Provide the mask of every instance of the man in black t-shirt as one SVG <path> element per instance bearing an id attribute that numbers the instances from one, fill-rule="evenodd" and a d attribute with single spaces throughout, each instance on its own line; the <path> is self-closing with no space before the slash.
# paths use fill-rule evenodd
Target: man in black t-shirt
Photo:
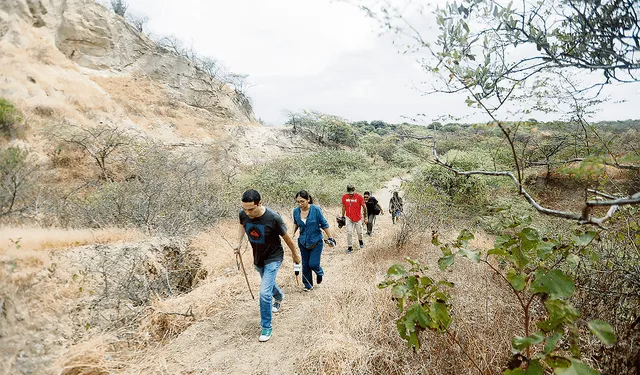
<path id="1" fill-rule="evenodd" d="M 362 194 L 367 208 L 368 217 L 367 226 L 367 232 L 366 234 L 370 236 L 372 233 L 374 223 L 377 215 L 381 215 L 384 213 L 382 208 L 378 201 L 375 197 L 371 196 L 370 192 L 366 191 Z"/>
<path id="2" fill-rule="evenodd" d="M 272 332 L 272 313 L 278 311 L 285 295 L 276 283 L 277 272 L 283 260 L 284 251 L 280 240 L 281 236 L 290 249 L 294 263 L 300 263 L 301 259 L 295 248 L 295 244 L 287 232 L 286 226 L 281 216 L 276 212 L 263 206 L 260 193 L 252 189 L 244 192 L 242 198 L 242 209 L 239 213 L 240 226 L 239 231 L 238 246 L 234 247 L 234 252 L 239 253 L 245 232 L 253 249 L 254 267 L 261 275 L 260 298 L 261 333 L 258 340 L 264 342 L 270 339 Z"/>

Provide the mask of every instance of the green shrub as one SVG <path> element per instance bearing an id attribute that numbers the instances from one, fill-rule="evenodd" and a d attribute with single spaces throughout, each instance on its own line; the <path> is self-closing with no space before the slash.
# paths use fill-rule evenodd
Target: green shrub
<path id="1" fill-rule="evenodd" d="M 452 203 L 459 205 L 474 206 L 483 205 L 486 203 L 488 191 L 485 180 L 475 176 L 459 176 L 441 166 L 435 165 L 423 168 L 421 172 L 414 178 L 414 183 L 419 186 L 431 186 L 438 192 L 448 197 Z"/>
<path id="2" fill-rule="evenodd" d="M 400 171 L 372 163 L 370 158 L 363 152 L 351 151 L 324 151 L 299 157 L 284 158 L 256 167 L 241 179 L 241 190 L 250 188 L 258 190 L 261 194 L 266 204 L 273 206 L 291 207 L 296 193 L 303 189 L 308 191 L 320 205 L 334 205 L 340 202 L 340 198 L 345 191 L 346 185 L 350 183 L 354 184 L 358 191 L 375 190 L 381 187 L 382 183 L 396 175 Z"/>
<path id="3" fill-rule="evenodd" d="M 28 151 L 15 147 L 10 147 L 0 151 L 0 217 L 16 212 L 22 212 L 29 208 L 35 200 L 34 195 L 36 188 L 38 166 L 30 159 Z"/>
<path id="4" fill-rule="evenodd" d="M 15 125 L 22 121 L 22 116 L 18 109 L 11 103 L 4 98 L 0 98 L 0 134 L 8 138 L 15 130 Z"/>

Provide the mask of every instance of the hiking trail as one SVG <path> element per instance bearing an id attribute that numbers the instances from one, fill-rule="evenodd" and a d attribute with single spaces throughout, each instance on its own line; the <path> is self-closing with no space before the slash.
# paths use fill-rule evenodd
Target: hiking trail
<path id="1" fill-rule="evenodd" d="M 148 350 L 146 358 L 141 359 L 134 373 L 203 374 L 293 374 L 299 372 L 299 359 L 330 341 L 339 343 L 343 340 L 349 341 L 339 330 L 333 329 L 336 325 L 348 324 L 341 315 L 327 309 L 327 305 L 335 305 L 336 291 L 350 283 L 350 279 L 357 270 L 365 252 L 392 234 L 394 230 L 388 210 L 388 203 L 393 191 L 400 189 L 401 178 L 396 178 L 386 183 L 384 188 L 372 195 L 380 202 L 385 214 L 378 217 L 371 237 L 364 235 L 365 249 L 356 248 L 352 254 L 345 254 L 346 244 L 346 230 L 337 228 L 335 217 L 340 215 L 340 207 L 323 208 L 324 213 L 331 226 L 332 233 L 337 241 L 337 246 L 332 248 L 325 245 L 321 264 L 325 272 L 323 283 L 308 292 L 303 290 L 302 283 L 296 285 L 289 249 L 285 245 L 285 259 L 276 279 L 286 295 L 281 310 L 273 315 L 273 335 L 267 343 L 260 343 L 257 339 L 260 331 L 258 297 L 260 278 L 252 266 L 252 257 L 245 242 L 243 258 L 251 286 L 256 299 L 252 300 L 241 271 L 236 271 L 231 249 L 225 247 L 218 256 L 229 258 L 233 271 L 231 275 L 210 275 L 211 283 L 218 285 L 220 294 L 231 294 L 231 298 L 208 294 L 202 298 L 221 298 L 217 311 L 207 317 L 196 317 L 197 321 L 166 345 Z M 281 212 L 285 220 L 291 215 L 287 212 Z M 231 231 L 224 234 L 228 239 L 232 238 Z M 374 286 L 378 280 L 370 280 Z M 207 289 L 217 289 L 213 285 Z M 230 288 L 227 293 L 222 288 Z"/>

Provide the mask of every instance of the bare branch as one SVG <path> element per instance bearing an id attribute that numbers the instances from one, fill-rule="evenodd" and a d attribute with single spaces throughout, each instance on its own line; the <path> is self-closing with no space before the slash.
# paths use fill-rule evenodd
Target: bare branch
<path id="1" fill-rule="evenodd" d="M 612 217 L 619 207 L 619 205 L 626 204 L 636 204 L 640 203 L 640 193 L 637 193 L 630 197 L 606 201 L 587 201 L 581 213 L 580 214 L 564 211 L 550 209 L 542 206 L 527 192 L 512 171 L 486 171 L 482 170 L 460 171 L 439 158 L 435 146 L 433 149 L 433 156 L 436 163 L 443 166 L 458 175 L 469 176 L 474 175 L 497 176 L 508 177 L 513 180 L 520 194 L 539 212 L 546 215 L 577 221 L 580 225 L 588 224 L 602 227 L 603 223 Z M 600 218 L 591 217 L 590 212 L 592 206 L 611 206 L 606 215 Z"/>

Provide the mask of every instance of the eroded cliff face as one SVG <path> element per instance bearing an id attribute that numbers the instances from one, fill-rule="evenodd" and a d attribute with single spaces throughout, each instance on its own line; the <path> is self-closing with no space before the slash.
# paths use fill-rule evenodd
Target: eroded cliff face
<path id="1" fill-rule="evenodd" d="M 210 77 L 198 69 L 188 60 L 156 44 L 112 12 L 92 0 L 1 0 L 0 8 L 0 96 L 14 102 L 36 122 L 65 121 L 81 124 L 110 123 L 136 128 L 154 137 L 169 141 L 190 138 L 214 137 L 216 128 L 232 124 L 255 125 L 256 121 L 248 98 L 231 87 Z"/>

